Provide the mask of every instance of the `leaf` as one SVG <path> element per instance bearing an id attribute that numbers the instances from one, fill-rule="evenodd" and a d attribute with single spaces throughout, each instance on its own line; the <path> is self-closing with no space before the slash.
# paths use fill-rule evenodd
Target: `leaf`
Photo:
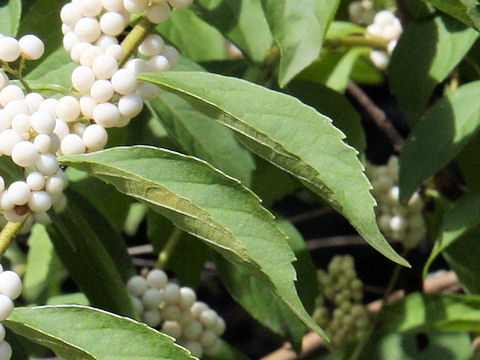
<path id="1" fill-rule="evenodd" d="M 266 16 L 275 40 L 280 48 L 281 56 L 279 75 L 279 82 L 281 87 L 286 86 L 294 77 L 311 64 L 320 54 L 324 37 L 339 5 L 339 0 L 326 0 L 322 1 L 314 0 L 304 0 L 300 2 L 293 0 L 262 0 Z"/>
<path id="2" fill-rule="evenodd" d="M 345 96 L 320 84 L 308 81 L 296 80 L 289 84 L 288 89 L 293 95 L 303 102 L 313 107 L 321 113 L 332 119 L 334 125 L 342 131 L 346 136 L 346 142 L 353 146 L 353 147 L 362 153 L 366 148 L 366 140 L 359 113 Z"/>
<path id="3" fill-rule="evenodd" d="M 254 158 L 247 149 L 240 145 L 233 135 L 232 131 L 219 124 L 207 116 L 197 111 L 187 102 L 178 96 L 168 93 L 164 93 L 151 103 L 152 112 L 161 120 L 170 134 L 181 146 L 186 153 L 196 156 L 206 161 L 227 174 L 240 180 L 248 187 L 252 181 L 252 173 L 255 168 Z"/>
<path id="4" fill-rule="evenodd" d="M 431 254 L 424 267 L 424 277 L 426 276 L 430 266 L 437 256 L 461 237 L 480 224 L 480 191 L 469 193 L 455 203 L 452 209 L 446 213 L 440 229 L 439 236 L 436 240 Z"/>
<path id="5" fill-rule="evenodd" d="M 407 7 L 409 12 L 415 20 L 422 19 L 424 19 L 428 17 L 433 15 L 435 12 L 435 8 L 430 4 L 425 1 L 411 0 L 405 0 L 405 4 Z"/>
<path id="6" fill-rule="evenodd" d="M 127 291 L 125 284 L 129 277 L 135 273 L 122 238 L 118 235 L 105 218 L 85 199 L 71 189 L 66 191 L 70 202 L 64 213 L 54 215 L 54 224 L 48 227 L 48 232 L 58 254 L 69 273 L 94 306 L 127 316 L 134 317 L 135 315 L 130 296 Z"/>
<path id="7" fill-rule="evenodd" d="M 290 96 L 269 90 L 242 80 L 205 73 L 172 72 L 167 74 L 140 74 L 140 79 L 154 83 L 172 92 L 182 95 L 218 121 L 236 132 L 239 136 L 242 143 L 255 153 L 300 179 L 337 210 L 344 215 L 365 239 L 369 243 L 387 257 L 404 265 L 409 265 L 406 261 L 396 254 L 383 237 L 377 226 L 373 209 L 375 202 L 369 191 L 371 187 L 363 172 L 363 167 L 356 156 L 356 151 L 343 143 L 344 134 L 331 125 L 331 120 Z"/>
<path id="8" fill-rule="evenodd" d="M 255 62 L 262 62 L 267 54 L 272 44 L 273 40 L 263 9 L 259 0 L 221 0 L 217 1 L 207 0 L 200 0 L 194 3 L 193 7 L 200 16 L 219 30 L 229 39 L 241 49 L 249 58 Z"/>
<path id="9" fill-rule="evenodd" d="M 420 360 L 431 359 L 454 360 L 470 360 L 472 355 L 472 350 L 470 336 L 466 333 L 431 333 L 427 334 L 389 334 L 367 345 L 360 360 Z"/>
<path id="10" fill-rule="evenodd" d="M 0 34 L 7 35 L 15 37 L 19 28 L 22 11 L 22 5 L 21 0 L 10 0 L 6 1 L 1 1 L 0 6 Z"/>
<path id="11" fill-rule="evenodd" d="M 480 257 L 480 249 L 478 245 L 478 242 L 480 238 L 480 230 L 476 228 L 463 236 L 443 251 L 443 257 L 445 258 L 451 269 L 453 269 L 457 275 L 462 286 L 467 292 L 475 294 L 480 294 L 480 282 L 478 278 L 478 274 L 480 271 L 480 263 L 478 260 Z"/>
<path id="12" fill-rule="evenodd" d="M 68 2 L 67 0 L 59 0 L 55 1 L 47 0 L 37 0 L 29 8 L 27 12 L 23 17 L 18 31 L 19 35 L 30 34 L 34 34 L 40 38 L 41 38 L 45 46 L 45 53 L 41 60 L 27 62 L 27 68 L 24 74 L 25 75 L 37 66 L 43 62 L 43 59 L 47 58 L 55 51 L 62 47 L 62 42 L 63 36 L 61 31 L 60 31 L 62 23 L 59 15 L 64 4 Z"/>
<path id="13" fill-rule="evenodd" d="M 480 149 L 480 138 L 478 134 L 472 138 L 468 144 L 463 147 L 462 152 L 458 155 L 458 160 L 462 175 L 469 189 L 474 191 L 480 190 L 480 158 L 478 157 L 478 153 Z"/>
<path id="14" fill-rule="evenodd" d="M 82 293 L 72 293 L 70 294 L 60 295 L 52 297 L 48 299 L 47 305 L 62 305 L 71 304 L 88 306 L 89 302 L 85 295 Z"/>
<path id="15" fill-rule="evenodd" d="M 377 334 L 416 332 L 455 332 L 459 331 L 466 332 L 478 332 L 480 329 L 480 296 L 447 293 L 427 294 L 417 293 L 413 293 L 402 300 L 385 308 L 381 315 Z"/>
<path id="16" fill-rule="evenodd" d="M 317 332 L 322 333 L 305 310 L 296 292 L 294 284 L 295 272 L 291 263 L 294 258 L 293 253 L 286 241 L 286 237 L 276 226 L 270 213 L 261 206 L 258 198 L 251 192 L 237 181 L 227 176 L 200 160 L 170 151 L 144 146 L 115 148 L 91 154 L 63 157 L 59 160 L 64 164 L 85 171 L 98 178 L 113 185 L 120 191 L 150 205 L 153 209 L 169 219 L 179 228 L 200 238 L 230 261 L 246 268 L 251 274 L 264 281 L 264 288 L 273 292 L 308 326 Z"/>
<path id="17" fill-rule="evenodd" d="M 217 271 L 227 289 L 236 301 L 261 323 L 286 339 L 301 345 L 302 338 L 306 331 L 305 325 L 295 318 L 285 305 L 273 298 L 269 292 L 264 290 L 264 285 L 258 280 L 239 267 L 229 263 L 219 256 L 214 256 Z M 301 234 L 285 219 L 277 222 L 281 229 L 286 232 L 289 237 L 289 243 L 298 259 L 294 264 L 298 277 L 296 285 L 298 293 L 308 312 L 312 314 L 315 304 L 315 300 L 319 292 L 316 270 Z"/>
<path id="18" fill-rule="evenodd" d="M 49 293 L 45 294 L 50 286 L 54 286 L 59 289 L 61 281 L 64 275 L 64 271 L 56 254 L 52 243 L 44 226 L 38 224 L 33 227 L 28 243 L 29 247 L 26 270 L 24 275 L 22 296 L 29 302 L 43 302 L 43 297 L 48 297 Z"/>
<path id="19" fill-rule="evenodd" d="M 57 85 L 60 85 L 68 89 L 72 87 L 71 76 L 72 72 L 78 65 L 73 62 L 68 54 L 62 46 L 47 56 L 43 58 L 43 61 L 31 71 L 27 74 L 26 79 L 41 82 L 53 83 Z"/>
<path id="20" fill-rule="evenodd" d="M 197 62 L 216 60 L 223 60 L 227 58 L 227 50 L 224 37 L 220 34 L 218 30 L 206 23 L 196 15 L 193 11 L 186 9 L 182 11 L 173 11 L 169 20 L 157 26 L 156 30 L 176 46 L 182 54 Z"/>
<path id="21" fill-rule="evenodd" d="M 478 30 L 480 30 L 480 11 L 478 8 L 478 0 L 426 0 L 439 9 L 461 21 L 469 26 L 474 27 Z"/>
<path id="22" fill-rule="evenodd" d="M 407 199 L 421 186 L 422 182 L 432 176 L 456 157 L 475 134 L 480 127 L 480 104 L 478 100 L 478 93 L 480 89 L 480 80 L 463 86 L 456 91 L 439 100 L 425 115 L 423 119 L 415 126 L 409 136 L 400 156 L 400 170 L 399 179 L 402 199 Z M 419 154 L 428 154 L 428 156 L 419 156 Z"/>
<path id="23" fill-rule="evenodd" d="M 429 20 L 413 22 L 405 30 L 392 56 L 389 68 L 389 76 L 390 88 L 399 101 L 401 107 L 406 113 L 410 124 L 415 124 L 426 108 L 435 87 L 444 80 L 464 57 L 477 39 L 479 34 L 475 31 L 446 16 L 438 16 Z M 417 40 L 421 38 L 421 43 Z"/>
<path id="24" fill-rule="evenodd" d="M 70 306 L 49 306 L 29 308 L 16 308 L 5 324 L 10 330 L 52 350 L 59 356 L 72 360 L 94 360 L 133 359 L 154 360 L 167 359 L 186 360 L 195 359 L 184 349 L 175 344 L 172 338 L 156 331 L 136 321 L 93 308 L 69 305 Z"/>
<path id="25" fill-rule="evenodd" d="M 23 172 L 20 167 L 14 164 L 10 157 L 2 156 L 0 156 L 0 174 L 4 179 L 6 183 L 6 185 L 8 185 L 13 182 L 18 180 L 24 178 L 24 176 Z"/>

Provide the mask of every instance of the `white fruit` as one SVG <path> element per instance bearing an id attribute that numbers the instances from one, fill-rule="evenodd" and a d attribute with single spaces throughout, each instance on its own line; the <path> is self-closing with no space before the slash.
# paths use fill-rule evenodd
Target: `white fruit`
<path id="1" fill-rule="evenodd" d="M 128 61 L 125 66 L 125 68 L 136 75 L 140 73 L 148 72 L 149 71 L 149 67 L 147 63 L 144 60 L 136 58 Z"/>
<path id="2" fill-rule="evenodd" d="M 52 134 L 55 128 L 56 124 L 55 118 L 47 111 L 37 111 L 31 116 L 30 120 L 32 128 L 39 134 Z"/>
<path id="3" fill-rule="evenodd" d="M 147 11 L 146 16 L 148 20 L 154 24 L 159 24 L 168 20 L 171 14 L 171 9 L 169 5 L 165 4 L 155 4 L 157 5 L 150 6 Z"/>
<path id="4" fill-rule="evenodd" d="M 92 96 L 86 95 L 80 98 L 79 102 L 82 115 L 88 119 L 93 119 L 93 112 L 94 108 L 99 104 L 91 97 Z"/>
<path id="5" fill-rule="evenodd" d="M 62 177 L 58 176 L 53 176 L 49 178 L 48 178 L 46 182 L 45 188 L 48 193 L 53 196 L 60 195 L 63 191 L 65 187 L 65 181 Z"/>
<path id="6" fill-rule="evenodd" d="M 56 107 L 58 103 L 58 100 L 54 98 L 48 98 L 43 101 L 42 102 L 39 107 L 38 110 L 44 110 L 50 113 L 51 115 L 56 116 Z"/>
<path id="7" fill-rule="evenodd" d="M 105 50 L 105 55 L 109 55 L 113 57 L 115 60 L 119 61 L 123 58 L 124 54 L 124 51 L 121 45 L 115 44 L 111 44 L 113 45 L 109 45 Z"/>
<path id="8" fill-rule="evenodd" d="M 116 36 L 122 33 L 125 27 L 124 17 L 118 12 L 106 12 L 101 16 L 100 23 L 100 28 L 104 34 L 112 36 Z"/>
<path id="9" fill-rule="evenodd" d="M 8 76 L 2 71 L 0 71 L 0 90 L 4 88 L 8 84 L 9 80 Z"/>
<path id="10" fill-rule="evenodd" d="M 80 115 L 80 106 L 78 100 L 72 96 L 63 96 L 58 102 L 56 106 L 56 113 L 57 117 L 67 122 L 72 122 L 78 119 Z"/>
<path id="11" fill-rule="evenodd" d="M 96 80 L 93 84 L 90 90 L 90 94 L 93 99 L 99 103 L 103 103 L 108 101 L 112 98 L 114 94 L 114 90 L 112 85 L 110 81 L 108 80 Z"/>
<path id="12" fill-rule="evenodd" d="M 31 196 L 31 192 L 29 186 L 23 181 L 16 181 L 9 186 L 8 191 L 8 196 L 10 201 L 15 205 L 24 205 L 29 201 Z"/>
<path id="13" fill-rule="evenodd" d="M 52 199 L 50 194 L 44 191 L 33 191 L 30 199 L 28 203 L 30 209 L 35 212 L 45 212 L 49 210 L 51 208 L 52 204 Z M 0 278 L 1 280 L 1 276 L 0 274 Z"/>
<path id="14" fill-rule="evenodd" d="M 164 320 L 177 321 L 179 320 L 182 314 L 181 310 L 176 306 L 174 305 L 168 305 L 163 307 L 161 311 L 161 315 Z"/>
<path id="15" fill-rule="evenodd" d="M 120 69 L 113 74 L 111 81 L 114 90 L 118 93 L 122 95 L 126 95 L 130 94 L 134 92 L 136 88 L 138 83 L 135 74 L 126 69 Z"/>
<path id="16" fill-rule="evenodd" d="M 12 356 L 12 349 L 10 345 L 7 341 L 2 341 L 0 344 L 0 360 L 10 360 Z"/>
<path id="17" fill-rule="evenodd" d="M 5 182 L 3 177 L 1 175 L 0 177 L 0 193 L 2 193 L 4 191 L 5 187 Z"/>
<path id="18" fill-rule="evenodd" d="M 126 11 L 130 13 L 135 14 L 141 13 L 147 9 L 148 4 L 148 0 L 123 0 L 123 5 Z"/>
<path id="19" fill-rule="evenodd" d="M 95 151 L 103 149 L 106 145 L 108 141 L 108 135 L 104 127 L 100 125 L 96 124 L 92 124 L 87 127 L 83 133 L 82 137 L 85 144 L 89 151 Z"/>
<path id="20" fill-rule="evenodd" d="M 162 302 L 163 298 L 162 293 L 159 289 L 153 289 L 151 288 L 146 290 L 144 294 L 142 296 L 142 300 L 143 304 L 146 309 L 157 310 Z"/>
<path id="21" fill-rule="evenodd" d="M 111 128 L 117 126 L 120 120 L 120 113 L 118 109 L 114 104 L 110 103 L 103 103 L 96 106 L 93 111 L 93 118 L 96 123 L 106 128 Z"/>
<path id="22" fill-rule="evenodd" d="M 21 167 L 25 168 L 35 164 L 38 156 L 38 152 L 35 146 L 32 142 L 28 141 L 21 141 L 14 146 L 12 150 L 12 159 L 14 163 Z"/>
<path id="23" fill-rule="evenodd" d="M 98 40 L 101 35 L 101 31 L 99 22 L 94 18 L 88 17 L 84 17 L 79 20 L 75 25 L 74 30 L 75 34 L 78 36 L 79 40 L 84 42 L 93 43 Z"/>
<path id="24" fill-rule="evenodd" d="M 141 296 L 146 291 L 147 287 L 147 283 L 146 279 L 140 276 L 135 276 L 131 278 L 130 278 L 128 282 L 127 283 L 127 288 L 132 296 Z"/>
<path id="25" fill-rule="evenodd" d="M 45 99 L 44 98 L 41 94 L 33 92 L 32 92 L 25 95 L 25 99 L 29 106 L 31 114 L 32 113 L 38 110 L 41 104 Z"/>
<path id="26" fill-rule="evenodd" d="M 78 2 L 83 16 L 92 17 L 98 16 L 101 13 L 102 9 L 102 2 L 99 0 L 83 0 Z"/>
<path id="27" fill-rule="evenodd" d="M 44 52 L 44 45 L 42 41 L 38 37 L 34 35 L 26 35 L 21 38 L 18 42 L 20 48 L 20 52 L 23 57 L 28 60 L 38 60 L 43 56 Z"/>
<path id="28" fill-rule="evenodd" d="M 120 12 L 125 10 L 124 6 L 123 5 L 123 0 L 102 0 L 102 4 L 104 9 L 108 11 L 116 12 Z"/>
<path id="29" fill-rule="evenodd" d="M 114 45 L 118 45 L 118 40 L 114 37 L 106 35 L 102 35 L 97 41 L 95 44 L 95 45 L 100 47 L 101 49 L 105 51 L 109 46 Z"/>
<path id="30" fill-rule="evenodd" d="M 160 36 L 156 34 L 150 34 L 152 35 L 148 35 L 139 47 L 139 52 L 143 55 L 147 57 L 153 57 L 153 56 L 161 54 L 164 50 L 165 46 L 165 43 L 161 36 Z"/>
<path id="31" fill-rule="evenodd" d="M 108 55 L 99 55 L 93 62 L 92 69 L 97 79 L 110 79 L 117 70 L 118 68 L 118 62 L 112 56 Z"/>
<path id="32" fill-rule="evenodd" d="M 81 54 L 80 59 L 80 63 L 82 66 L 86 66 L 90 67 L 92 66 L 94 61 L 100 56 L 104 54 L 104 50 L 102 49 L 98 46 L 92 46 L 88 48 Z"/>
<path id="33" fill-rule="evenodd" d="M 52 176 L 56 174 L 59 168 L 59 164 L 57 159 L 54 154 L 47 153 L 49 154 L 40 154 L 37 159 L 35 166 L 38 171 L 46 176 Z"/>
<path id="34" fill-rule="evenodd" d="M 75 89 L 82 93 L 88 93 L 95 80 L 95 75 L 90 67 L 86 66 L 78 66 L 72 73 L 71 77 L 72 83 Z"/>
<path id="35" fill-rule="evenodd" d="M 80 42 L 80 41 L 77 35 L 72 31 L 67 33 L 66 33 L 63 39 L 63 45 L 65 49 L 68 53 L 71 53 L 72 52 L 75 45 Z"/>
<path id="36" fill-rule="evenodd" d="M 27 115 L 23 114 L 19 114 L 15 116 L 14 116 L 11 123 L 12 129 L 20 135 L 24 133 L 29 131 L 31 123 L 30 124 L 30 119 Z"/>
<path id="37" fill-rule="evenodd" d="M 153 327 L 157 327 L 160 323 L 162 319 L 159 311 L 157 310 L 146 310 L 142 315 L 142 319 L 148 326 Z"/>
<path id="38" fill-rule="evenodd" d="M 68 126 L 66 122 L 64 120 L 60 119 L 56 119 L 56 124 L 54 130 L 54 134 L 57 136 L 59 140 L 63 139 L 66 135 L 68 135 L 70 131 Z"/>
<path id="39" fill-rule="evenodd" d="M 150 59 L 148 63 L 151 72 L 159 72 L 171 70 L 171 65 L 169 61 L 165 56 L 161 55 L 156 55 Z"/>
<path id="40" fill-rule="evenodd" d="M 68 25 L 73 28 L 78 21 L 82 18 L 82 13 L 80 8 L 76 5 L 72 3 L 67 3 L 67 4 L 63 6 L 60 13 L 60 17 L 63 23 Z"/>
<path id="41" fill-rule="evenodd" d="M 4 342 L 3 341 L 5 338 L 6 331 L 4 326 L 1 323 L 0 325 L 0 342 Z M 1 356 L 0 358 L 1 360 Z"/>
<path id="42" fill-rule="evenodd" d="M 171 336 L 176 339 L 179 339 L 182 334 L 182 328 L 180 324 L 175 321 L 165 321 L 162 325 L 161 332 L 170 336 Z"/>
<path id="43" fill-rule="evenodd" d="M 204 311 L 199 315 L 199 321 L 207 328 L 211 328 L 215 326 L 218 315 L 217 314 L 214 310 L 209 309 Z"/>
<path id="44" fill-rule="evenodd" d="M 7 62 L 12 62 L 18 59 L 20 55 L 20 47 L 17 40 L 12 37 L 2 37 L 4 38 L 0 38 L 0 60 Z"/>
<path id="45" fill-rule="evenodd" d="M 181 294 L 179 285 L 172 283 L 168 283 L 164 290 L 164 299 L 167 304 L 175 304 L 179 302 L 181 298 Z"/>
<path id="46" fill-rule="evenodd" d="M 15 85 L 7 85 L 7 86 L 3 88 L 0 92 L 0 103 L 3 107 L 7 106 L 10 102 L 17 100 L 21 100 L 24 99 L 24 94 L 20 87 L 19 87 Z"/>
<path id="47" fill-rule="evenodd" d="M 0 274 L 0 294 L 7 296 L 12 300 L 16 299 L 20 296 L 22 289 L 22 282 L 19 276 L 13 271 L 5 271 Z"/>
<path id="48" fill-rule="evenodd" d="M 46 181 L 44 175 L 39 172 L 32 172 L 27 176 L 26 181 L 29 187 L 32 191 L 38 191 L 43 189 L 45 185 Z"/>
<path id="49" fill-rule="evenodd" d="M 186 310 L 191 308 L 196 301 L 196 295 L 194 291 L 190 288 L 186 287 L 182 287 L 180 290 L 180 298 L 179 305 L 182 309 Z"/>
<path id="50" fill-rule="evenodd" d="M 70 155 L 81 154 L 85 153 L 86 150 L 85 145 L 81 137 L 75 134 L 69 134 L 63 138 L 61 142 L 61 150 L 64 155 Z"/>
<path id="51" fill-rule="evenodd" d="M 199 342 L 195 341 L 190 341 L 185 344 L 185 348 L 186 348 L 191 352 L 193 356 L 200 358 L 202 357 L 203 353 L 203 348 L 201 344 Z"/>
<path id="52" fill-rule="evenodd" d="M 146 280 L 149 287 L 160 289 L 164 288 L 167 284 L 168 282 L 168 278 L 164 271 L 156 269 L 150 271 L 148 275 Z"/>
<path id="53" fill-rule="evenodd" d="M 137 94 L 141 95 L 143 99 L 147 101 L 152 100 L 159 94 L 160 90 L 156 85 L 149 83 L 143 83 L 138 85 L 136 90 Z"/>

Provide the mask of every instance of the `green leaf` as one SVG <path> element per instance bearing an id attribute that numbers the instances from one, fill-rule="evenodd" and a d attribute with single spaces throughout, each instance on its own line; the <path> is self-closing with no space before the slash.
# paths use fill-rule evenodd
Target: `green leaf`
<path id="1" fill-rule="evenodd" d="M 472 355 L 472 349 L 470 336 L 466 333 L 431 333 L 422 335 L 421 341 L 416 334 L 389 334 L 367 345 L 360 360 L 420 360 L 431 359 L 454 360 L 470 360 Z"/>
<path id="2" fill-rule="evenodd" d="M 19 28 L 22 11 L 22 5 L 21 0 L 10 0 L 6 1 L 2 1 L 0 4 L 0 34 L 7 35 L 15 37 L 17 33 Z"/>
<path id="3" fill-rule="evenodd" d="M 306 329 L 305 325 L 297 319 L 285 305 L 273 298 L 269 292 L 265 291 L 262 282 L 258 280 L 239 267 L 227 262 L 219 256 L 214 256 L 215 262 L 219 274 L 224 284 L 236 301 L 260 322 L 282 337 L 295 343 L 300 344 Z M 296 285 L 299 296 L 308 312 L 312 313 L 319 290 L 316 270 L 305 243 L 300 233 L 287 220 L 282 220 L 277 223 L 289 237 L 289 243 L 295 253 L 297 260 L 294 264 L 298 278 Z"/>
<path id="4" fill-rule="evenodd" d="M 10 157 L 2 156 L 0 158 L 0 174 L 4 179 L 7 185 L 24 177 L 24 176 L 23 172 L 21 168 L 14 164 Z"/>
<path id="5" fill-rule="evenodd" d="M 53 225 L 48 227 L 48 232 L 58 254 L 69 273 L 93 305 L 116 313 L 131 317 L 135 316 L 132 302 L 125 285 L 128 278 L 135 273 L 122 238 L 115 231 L 104 217 L 85 199 L 71 189 L 66 191 L 70 203 L 62 214 L 53 214 Z"/>
<path id="6" fill-rule="evenodd" d="M 291 263 L 294 258 L 293 253 L 286 240 L 286 236 L 276 226 L 270 213 L 261 206 L 258 198 L 236 180 L 229 177 L 200 160 L 170 151 L 144 146 L 136 146 L 125 148 L 115 148 L 91 154 L 63 157 L 59 160 L 64 164 L 85 171 L 113 185 L 120 191 L 150 205 L 156 211 L 168 218 L 178 227 L 200 238 L 229 260 L 249 270 L 252 275 L 263 280 L 265 289 L 269 289 L 274 293 L 308 326 L 317 332 L 322 333 L 305 310 L 295 290 L 294 282 L 296 275 Z"/>
<path id="7" fill-rule="evenodd" d="M 197 111 L 187 102 L 178 96 L 168 93 L 164 93 L 151 103 L 152 112 L 161 120 L 170 134 L 181 146 L 186 153 L 196 156 L 206 161 L 227 174 L 241 181 L 248 187 L 252 181 L 252 173 L 255 168 L 255 162 L 253 157 L 248 150 L 238 143 L 232 132 L 209 117 Z"/>
<path id="8" fill-rule="evenodd" d="M 280 48 L 281 56 L 279 75 L 279 82 L 281 87 L 286 86 L 294 77 L 311 64 L 320 54 L 324 37 L 333 18 L 338 7 L 339 0 L 326 0 L 322 1 L 314 0 L 304 0 L 300 2 L 293 0 L 262 0 L 266 15 L 275 40 Z"/>
<path id="9" fill-rule="evenodd" d="M 480 238 L 480 230 L 476 228 L 463 236 L 443 251 L 443 256 L 447 261 L 451 269 L 453 269 L 457 275 L 462 286 L 467 292 L 475 294 L 480 294 L 480 282 L 477 274 L 480 272 L 480 263 L 478 260 L 480 257 L 480 247 L 477 245 Z"/>
<path id="10" fill-rule="evenodd" d="M 90 305 L 88 300 L 84 294 L 82 293 L 72 293 L 70 294 L 60 295 L 49 298 L 47 302 L 47 305 L 64 305 L 68 304 L 81 305 L 87 306 Z"/>
<path id="11" fill-rule="evenodd" d="M 18 33 L 19 35 L 30 34 L 34 34 L 40 38 L 41 38 L 45 46 L 45 53 L 41 60 L 27 62 L 27 68 L 24 74 L 26 74 L 40 64 L 54 52 L 62 47 L 62 42 L 63 36 L 61 30 L 61 20 L 59 14 L 64 4 L 68 2 L 67 0 L 59 0 L 55 1 L 47 0 L 37 0 L 29 8 L 27 13 L 23 16 Z"/>
<path id="12" fill-rule="evenodd" d="M 409 136 L 400 156 L 400 170 L 399 179 L 402 198 L 407 199 L 421 186 L 422 182 L 432 176 L 456 157 L 475 134 L 480 127 L 480 104 L 478 100 L 478 93 L 480 89 L 480 80 L 463 86 L 456 91 L 439 100 L 425 115 L 423 119 L 415 126 Z M 428 156 L 419 156 L 419 154 L 428 154 Z"/>
<path id="13" fill-rule="evenodd" d="M 416 19 L 423 19 L 433 15 L 435 13 L 435 9 L 432 5 L 427 3 L 426 1 L 410 0 L 404 0 L 405 4 L 407 7 L 409 12 L 415 20 Z"/>
<path id="14" fill-rule="evenodd" d="M 424 277 L 426 276 L 430 266 L 437 256 L 461 237 L 480 224 L 480 191 L 469 193 L 455 203 L 452 209 L 446 213 L 440 229 L 439 236 L 436 240 L 434 247 L 424 267 Z"/>
<path id="15" fill-rule="evenodd" d="M 416 332 L 455 332 L 459 331 L 472 332 L 478 332 L 480 329 L 480 296 L 444 293 L 431 294 L 413 293 L 402 300 L 387 307 L 383 311 L 379 320 L 378 334 Z"/>
<path id="16" fill-rule="evenodd" d="M 187 354 L 186 350 L 175 344 L 172 338 L 156 331 L 141 323 L 100 310 L 82 306 L 73 306 L 51 306 L 28 308 L 16 308 L 5 324 L 10 330 L 52 350 L 59 356 L 72 360 L 96 360 L 131 359 L 156 360 L 165 359 L 186 360 L 197 359 Z"/>
<path id="17" fill-rule="evenodd" d="M 64 275 L 64 271 L 56 254 L 45 227 L 37 224 L 33 228 L 28 242 L 29 246 L 27 261 L 27 267 L 24 275 L 22 296 L 29 302 L 37 302 L 42 301 L 43 297 L 48 297 L 47 289 L 52 286 L 56 287 L 55 292 L 58 292 L 61 280 Z"/>
<path id="18" fill-rule="evenodd" d="M 221 0 L 217 1 L 207 0 L 199 0 L 193 4 L 195 9 L 201 17 L 221 31 L 222 33 L 234 43 L 251 59 L 256 62 L 263 61 L 272 44 L 273 39 L 261 5 L 260 1 L 256 0 Z"/>
<path id="19" fill-rule="evenodd" d="M 25 79 L 41 82 L 51 83 L 62 86 L 68 89 L 72 87 L 71 78 L 71 74 L 78 65 L 73 62 L 68 54 L 62 46 L 47 56 L 43 58 L 43 60 L 38 66 L 28 73 Z"/>
<path id="20" fill-rule="evenodd" d="M 303 102 L 313 107 L 321 113 L 332 119 L 334 125 L 341 130 L 346 136 L 346 142 L 353 146 L 353 147 L 362 153 L 366 148 L 366 140 L 359 113 L 345 96 L 320 84 L 308 81 L 297 80 L 290 83 L 287 90 L 293 95 Z"/>
<path id="21" fill-rule="evenodd" d="M 463 149 L 458 158 L 459 165 L 461 170 L 462 176 L 470 190 L 480 190 L 480 159 L 478 155 L 480 148 L 480 138 L 477 133 Z"/>
<path id="22" fill-rule="evenodd" d="M 478 30 L 480 30 L 480 11 L 478 7 L 478 0 L 427 0 L 436 7 L 446 13 L 454 17 L 469 26 L 474 27 Z"/>
<path id="23" fill-rule="evenodd" d="M 435 87 L 445 79 L 469 51 L 479 34 L 475 31 L 446 16 L 438 16 L 429 20 L 413 22 L 405 30 L 393 54 L 389 67 L 389 79 L 391 90 L 398 100 L 402 109 L 406 111 L 407 117 L 411 124 L 415 124 L 426 108 Z M 418 41 L 421 37 L 422 41 Z"/>
<path id="24" fill-rule="evenodd" d="M 365 239 L 369 243 L 387 257 L 404 265 L 409 265 L 387 243 L 377 226 L 373 209 L 375 202 L 369 191 L 371 186 L 363 173 L 363 167 L 356 156 L 356 151 L 342 142 L 344 135 L 331 124 L 331 120 L 290 96 L 269 90 L 242 80 L 205 73 L 172 72 L 163 74 L 148 74 L 140 75 L 140 79 L 157 84 L 170 91 L 182 95 L 218 121 L 236 132 L 242 141 L 250 150 L 300 179 L 337 210 L 344 215 Z"/>
<path id="25" fill-rule="evenodd" d="M 224 37 L 220 34 L 218 30 L 201 20 L 192 10 L 173 11 L 169 20 L 157 26 L 156 30 L 176 46 L 182 54 L 197 62 L 216 60 L 223 60 L 227 58 L 227 52 Z"/>

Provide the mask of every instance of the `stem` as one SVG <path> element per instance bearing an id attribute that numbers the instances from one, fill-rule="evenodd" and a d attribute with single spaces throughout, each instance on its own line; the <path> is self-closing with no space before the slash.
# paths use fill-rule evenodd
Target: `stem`
<path id="1" fill-rule="evenodd" d="M 157 260 L 156 268 L 160 269 L 164 269 L 166 266 L 175 248 L 179 242 L 181 237 L 182 236 L 184 232 L 180 229 L 176 227 L 175 228 L 169 238 L 164 248 L 160 253 L 158 257 L 158 262 Z"/>
<path id="2" fill-rule="evenodd" d="M 387 48 L 388 42 L 383 39 L 377 38 L 368 38 L 364 36 L 346 36 L 344 37 L 332 38 L 324 40 L 324 46 L 333 48 L 344 47 L 364 46 L 380 50 L 384 50 Z"/>
<path id="3" fill-rule="evenodd" d="M 3 257 L 8 248 L 12 243 L 17 234 L 24 224 L 24 221 L 23 221 L 19 223 L 8 222 L 5 226 L 0 233 L 0 257 Z"/>
<path id="4" fill-rule="evenodd" d="M 25 66 L 25 59 L 22 57 L 19 67 L 19 69 L 17 70 L 12 69 L 7 62 L 3 62 L 1 71 L 2 70 L 12 75 L 17 79 L 18 79 L 23 86 L 26 92 L 32 92 L 32 90 L 27 81 L 23 78 L 22 73 Z"/>
<path id="5" fill-rule="evenodd" d="M 121 45 L 124 50 L 125 54 L 119 63 L 119 67 L 122 67 L 128 60 L 137 49 L 138 47 L 151 31 L 154 29 L 155 25 L 153 24 L 144 17 L 132 30 L 122 42 Z"/>
<path id="6" fill-rule="evenodd" d="M 385 308 L 388 303 L 388 299 L 392 293 L 399 278 L 403 265 L 396 264 L 394 271 L 385 291 L 382 299 L 382 303 L 381 307 L 379 311 L 376 315 L 371 326 L 367 336 L 362 341 L 358 343 L 353 353 L 349 358 L 349 360 L 358 360 L 363 350 L 368 343 L 379 322 L 379 320 Z M 405 257 L 408 253 L 409 249 L 404 249 L 401 257 Z"/>

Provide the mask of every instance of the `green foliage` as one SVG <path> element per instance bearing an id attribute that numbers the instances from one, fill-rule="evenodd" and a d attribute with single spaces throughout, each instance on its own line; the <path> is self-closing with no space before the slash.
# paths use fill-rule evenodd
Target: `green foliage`
<path id="1" fill-rule="evenodd" d="M 0 33 L 7 35 L 14 36 L 16 35 L 19 27 L 22 11 L 22 4 L 21 0 L 12 0 L 8 1 L 3 1 L 0 4 L 0 17 L 2 20 L 0 24 Z"/>
<path id="2" fill-rule="evenodd" d="M 476 0 L 426 0 L 439 9 L 463 22 L 467 25 L 475 28 L 480 31 L 480 12 L 478 8 L 478 4 Z"/>

